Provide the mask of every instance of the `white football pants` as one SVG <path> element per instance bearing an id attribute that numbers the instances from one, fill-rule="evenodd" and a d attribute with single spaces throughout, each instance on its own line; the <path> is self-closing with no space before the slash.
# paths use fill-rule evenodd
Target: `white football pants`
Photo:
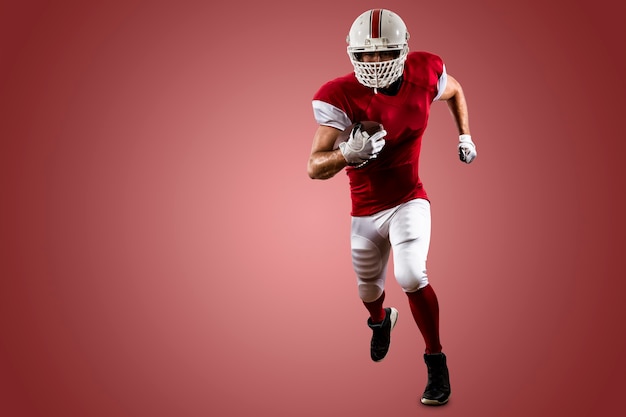
<path id="1" fill-rule="evenodd" d="M 428 285 L 428 280 L 426 272 L 426 262 L 430 241 L 431 226 L 430 203 L 424 199 L 415 199 L 390 209 L 385 210 L 370 216 L 352 217 L 351 230 L 351 249 L 353 266 L 357 276 L 359 297 L 365 302 L 373 302 L 380 297 L 384 289 L 388 262 L 391 248 L 393 248 L 394 266 L 394 274 L 397 281 L 405 292 L 413 292 Z"/>

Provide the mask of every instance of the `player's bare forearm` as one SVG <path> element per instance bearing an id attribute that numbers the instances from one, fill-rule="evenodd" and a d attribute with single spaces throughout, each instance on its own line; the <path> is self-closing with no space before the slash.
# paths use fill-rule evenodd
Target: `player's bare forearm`
<path id="1" fill-rule="evenodd" d="M 333 149 L 336 141 L 341 131 L 338 129 L 328 126 L 320 125 L 315 133 L 310 156 L 308 163 L 308 174 L 311 179 L 327 179 L 331 178 L 348 165 L 347 162 L 339 149 Z"/>
<path id="2" fill-rule="evenodd" d="M 348 165 L 340 150 L 336 150 L 332 151 L 322 151 L 311 154 L 308 164 L 308 173 L 310 178 L 315 179 L 327 179 L 331 178 Z"/>
<path id="3" fill-rule="evenodd" d="M 456 79 L 449 75 L 445 91 L 440 98 L 440 100 L 446 100 L 449 109 L 453 117 L 459 133 L 459 135 L 464 134 L 470 134 L 469 121 L 469 116 L 467 104 L 462 87 Z"/>
<path id="4" fill-rule="evenodd" d="M 466 102 L 462 92 L 460 89 L 460 92 L 446 102 L 453 117 L 459 133 L 459 135 L 464 134 L 470 134 L 469 121 L 468 111 Z"/>

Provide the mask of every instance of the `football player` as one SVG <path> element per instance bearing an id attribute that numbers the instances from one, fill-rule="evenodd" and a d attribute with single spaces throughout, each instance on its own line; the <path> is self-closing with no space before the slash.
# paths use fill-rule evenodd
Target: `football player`
<path id="1" fill-rule="evenodd" d="M 469 164 L 477 157 L 476 147 L 470 134 L 467 104 L 461 85 L 448 73 L 441 57 L 427 52 L 408 52 L 409 33 L 403 20 L 394 12 L 384 9 L 372 9 L 361 14 L 352 24 L 347 39 L 347 53 L 354 68 L 353 72 L 325 83 L 314 95 L 312 102 L 314 116 L 319 126 L 314 135 L 308 166 L 308 175 L 313 179 L 328 179 L 345 169 L 349 179 L 351 198 L 351 255 L 357 283 L 358 294 L 369 314 L 367 324 L 372 330 L 370 352 L 372 361 L 382 361 L 389 349 L 391 332 L 398 317 L 398 309 L 384 306 L 386 270 L 391 249 L 394 255 L 394 276 L 407 296 L 410 310 L 425 343 L 424 359 L 429 377 L 420 401 L 427 405 L 441 405 L 448 402 L 451 391 L 446 355 L 442 351 L 439 332 L 439 306 L 436 294 L 427 277 L 426 264 L 431 232 L 430 201 L 418 174 L 421 145 L 432 102 L 446 101 L 458 129 L 458 156 L 462 162 Z M 375 121 L 383 124 L 383 130 L 371 135 L 356 126 L 342 143 L 335 144 L 341 132 L 360 121 Z"/>

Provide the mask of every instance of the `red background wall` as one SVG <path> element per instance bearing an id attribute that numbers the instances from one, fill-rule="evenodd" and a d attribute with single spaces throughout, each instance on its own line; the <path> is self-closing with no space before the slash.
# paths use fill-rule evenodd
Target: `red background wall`
<path id="1" fill-rule="evenodd" d="M 569 2 L 566 7 L 535 0 L 506 4 L 490 0 L 434 2 L 387 1 L 286 3 L 281 1 L 163 2 L 133 0 L 98 2 L 3 1 L 0 5 L 0 211 L 0 414 L 10 416 L 239 416 L 256 414 L 280 416 L 359 415 L 574 416 L 623 415 L 620 397 L 626 385 L 623 252 L 625 247 L 623 140 L 624 6 L 607 0 Z M 448 407 L 434 410 L 417 404 L 425 383 L 422 346 L 403 294 L 390 276 L 387 299 L 401 311 L 389 358 L 376 365 L 369 360 L 366 314 L 357 297 L 349 256 L 349 197 L 345 174 L 324 182 L 311 181 L 306 174 L 306 163 L 315 126 L 309 101 L 322 82 L 351 70 L 343 42 L 353 19 L 365 9 L 383 6 L 400 13 L 411 31 L 410 49 L 437 52 L 466 90 L 479 157 L 470 167 L 456 160 L 456 132 L 445 104 L 435 105 L 423 149 L 422 176 L 433 202 L 433 233 L 428 272 L 440 298 L 443 342 L 452 373 L 453 397 Z"/>

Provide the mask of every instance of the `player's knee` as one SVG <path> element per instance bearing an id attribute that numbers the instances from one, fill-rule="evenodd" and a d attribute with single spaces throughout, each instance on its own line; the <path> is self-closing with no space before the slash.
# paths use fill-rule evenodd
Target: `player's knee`
<path id="1" fill-rule="evenodd" d="M 396 279 L 399 284 L 404 292 L 413 292 L 423 288 L 428 285 L 428 278 L 425 267 L 423 268 L 417 268 L 406 267 L 402 268 L 396 268 L 395 275 L 396 275 Z"/>
<path id="2" fill-rule="evenodd" d="M 360 299 L 364 302 L 373 302 L 379 299 L 383 292 L 383 285 L 378 281 L 374 281 L 372 282 L 360 282 L 358 285 L 358 290 Z"/>
<path id="3" fill-rule="evenodd" d="M 354 270 L 357 276 L 359 297 L 365 302 L 372 302 L 378 299 L 381 295 L 384 289 L 385 271 L 386 263 L 378 247 L 371 241 L 361 236 L 353 235 L 351 243 L 352 249 L 352 261 Z"/>

